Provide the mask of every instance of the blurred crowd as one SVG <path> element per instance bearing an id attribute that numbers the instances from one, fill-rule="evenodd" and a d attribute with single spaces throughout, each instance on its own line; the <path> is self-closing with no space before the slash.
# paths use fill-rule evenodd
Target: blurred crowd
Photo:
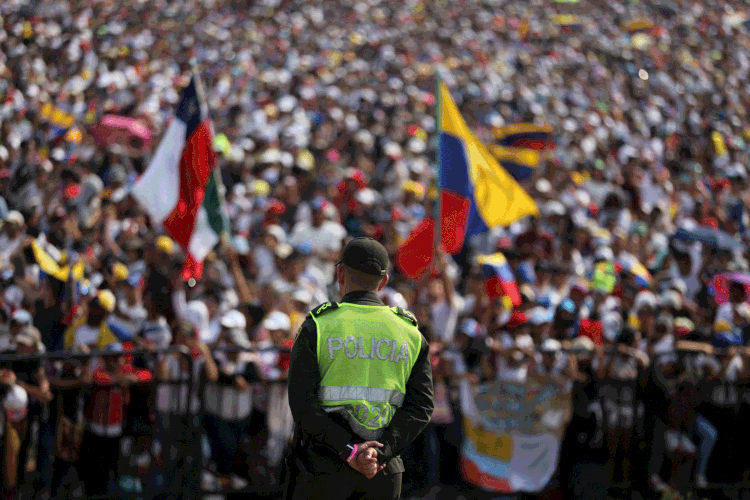
<path id="1" fill-rule="evenodd" d="M 122 355 L 80 363 L 7 362 L 2 372 L 7 438 L 13 433 L 26 445 L 33 433 L 39 469 L 57 474 L 41 489 L 54 492 L 72 462 L 87 460 L 87 494 L 104 493 L 109 486 L 96 461 L 115 467 L 127 408 L 139 399 L 124 388 L 157 379 L 174 381 L 199 376 L 216 386 L 203 396 L 215 480 L 222 486 L 242 483 L 234 460 L 240 438 L 267 424 L 253 415 L 274 415 L 262 449 L 268 465 L 276 466 L 292 430 L 281 387 L 257 384 L 285 379 L 290 344 L 306 313 L 318 303 L 338 299 L 333 269 L 346 238 L 368 235 L 384 243 L 394 261 L 397 249 L 419 221 L 435 209 L 436 71 L 440 71 L 469 126 L 489 144 L 497 127 L 519 123 L 551 124 L 555 145 L 523 186 L 539 204 L 540 214 L 477 237 L 456 257 L 442 255 L 417 283 L 393 270 L 382 300 L 413 311 L 432 346 L 442 419 L 449 420 L 454 380 L 523 380 L 531 370 L 568 383 L 607 378 L 637 379 L 655 359 L 682 345 L 706 354 L 705 376 L 734 382 L 749 377 L 750 310 L 743 275 L 749 271 L 747 174 L 750 132 L 745 120 L 750 104 L 747 14 L 744 2 L 650 1 L 623 2 L 469 1 L 296 1 L 158 0 L 151 2 L 8 0 L 0 8 L 0 347 L 19 354 L 186 347 L 192 356 L 193 374 L 177 354 L 161 354 L 142 364 Z M 128 195 L 174 111 L 196 60 L 205 85 L 231 233 L 207 259 L 201 280 L 182 280 L 182 251 Z M 488 297 L 475 256 L 498 251 L 507 257 L 522 295 L 520 307 Z M 148 128 L 152 141 L 101 145 L 89 131 L 105 113 L 135 118 Z M 5 456 L 3 483 L 7 499 L 13 497 L 23 467 Z M 84 386 L 89 392 L 82 418 L 60 391 Z M 717 428 L 699 415 L 694 422 L 698 444 L 715 440 Z M 704 487 L 709 447 L 703 447 L 693 480 Z M 52 446 L 62 418 L 74 444 Z M 171 398 L 156 396 L 161 405 L 146 416 L 167 412 Z M 650 486 L 663 490 L 664 480 L 654 471 Z M 73 120 L 63 125 L 46 104 Z M 234 353 L 233 349 L 261 348 L 255 355 Z M 431 461 L 431 485 L 440 481 Z"/>

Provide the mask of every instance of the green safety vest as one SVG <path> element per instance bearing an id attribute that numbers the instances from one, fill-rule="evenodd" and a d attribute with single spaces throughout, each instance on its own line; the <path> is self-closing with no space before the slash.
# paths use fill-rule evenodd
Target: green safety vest
<path id="1" fill-rule="evenodd" d="M 342 303 L 325 303 L 314 310 L 311 315 L 317 326 L 317 357 L 321 375 L 321 380 L 318 397 L 323 409 L 330 413 L 339 413 L 345 418 L 355 433 L 365 440 L 377 439 L 389 424 L 397 408 L 404 403 L 406 385 L 421 348 L 422 336 L 417 327 L 417 321 L 411 313 L 400 308 Z"/>

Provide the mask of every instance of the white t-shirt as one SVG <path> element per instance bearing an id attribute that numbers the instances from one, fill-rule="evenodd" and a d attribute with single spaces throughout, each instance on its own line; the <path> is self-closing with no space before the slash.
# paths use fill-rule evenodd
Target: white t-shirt
<path id="1" fill-rule="evenodd" d="M 0 335 L 0 352 L 15 350 L 15 342 L 13 337 L 8 333 L 4 333 Z"/>
<path id="2" fill-rule="evenodd" d="M 691 267 L 690 274 L 683 276 L 680 271 L 677 265 L 672 266 L 669 271 L 670 278 L 683 280 L 686 286 L 687 290 L 686 296 L 689 300 L 693 300 L 698 292 L 699 292 L 702 284 L 699 278 L 699 273 L 702 263 L 702 255 L 699 250 L 695 250 L 700 246 L 693 245 L 690 249 L 691 263 Z"/>
<path id="3" fill-rule="evenodd" d="M 209 384 L 205 386 L 204 397 L 205 411 L 209 414 L 216 416 L 228 421 L 237 421 L 246 419 L 252 411 L 252 389 L 245 392 L 240 391 L 233 385 Z M 236 364 L 226 363 L 222 363 L 221 371 L 231 376 L 242 374 L 245 369 L 245 361 L 239 360 Z"/>
<path id="4" fill-rule="evenodd" d="M 74 345 L 85 345 L 89 346 L 93 344 L 96 344 L 99 336 L 100 327 L 93 327 L 86 324 L 83 324 L 76 329 L 75 334 L 75 338 Z"/>
<path id="5" fill-rule="evenodd" d="M 735 310 L 732 303 L 727 302 L 720 305 L 717 309 L 715 320 L 715 324 L 723 320 L 731 326 L 734 326 L 735 320 Z"/>
<path id="6" fill-rule="evenodd" d="M 126 304 L 124 300 L 122 301 L 118 301 L 117 307 L 119 312 L 129 319 L 126 319 L 114 314 L 110 315 L 108 322 L 132 335 L 136 334 L 142 327 L 147 315 L 145 308 L 140 303 L 132 306 Z"/>
<path id="7" fill-rule="evenodd" d="M 221 332 L 221 318 L 218 314 L 217 316 L 210 320 L 205 338 L 201 338 L 207 345 L 211 345 L 217 342 L 218 339 Z"/>
<path id="8" fill-rule="evenodd" d="M 170 346 L 172 339 L 172 333 L 164 317 L 160 317 L 155 321 L 144 321 L 141 331 L 144 338 L 158 348 L 164 348 Z"/>
<path id="9" fill-rule="evenodd" d="M 740 373 L 744 368 L 744 364 L 742 359 L 739 355 L 735 355 L 729 363 L 723 379 L 728 382 L 735 382 L 738 378 Z M 708 366 L 712 367 L 712 371 L 719 372 L 721 369 L 722 364 L 719 360 L 712 356 L 702 355 L 696 356 L 695 364 L 696 368 L 700 370 Z"/>
<path id="10" fill-rule="evenodd" d="M 306 222 L 300 222 L 295 225 L 288 242 L 293 246 L 304 243 L 310 243 L 315 251 L 326 251 L 337 252 L 341 250 L 341 245 L 343 240 L 346 235 L 346 230 L 341 224 L 330 221 L 325 221 L 318 227 L 314 227 Z"/>
<path id="11" fill-rule="evenodd" d="M 466 363 L 464 357 L 462 353 L 454 349 L 449 349 L 443 352 L 443 357 L 451 362 L 453 366 L 453 370 L 456 375 L 462 375 L 467 373 L 467 368 Z"/>
<path id="12" fill-rule="evenodd" d="M 306 222 L 300 222 L 296 224 L 289 239 L 289 243 L 293 246 L 308 243 L 311 245 L 314 252 L 340 252 L 342 248 L 342 243 L 347 234 L 345 229 L 340 223 L 329 221 L 324 221 L 322 225 L 318 227 L 314 227 Z M 329 281 L 333 275 L 334 263 L 313 256 L 310 263 L 325 275 L 325 282 Z"/>
<path id="13" fill-rule="evenodd" d="M 259 245 L 255 249 L 253 256 L 258 273 L 257 282 L 259 285 L 273 281 L 278 274 L 275 263 L 275 258 L 270 249 L 263 245 Z"/>
<path id="14" fill-rule="evenodd" d="M 674 352 L 675 348 L 675 342 L 674 335 L 668 334 L 653 344 L 653 349 L 654 355 L 658 355 L 663 354 Z M 645 339 L 641 344 L 641 350 L 645 352 Z"/>
<path id="15" fill-rule="evenodd" d="M 511 382 L 522 383 L 526 381 L 528 372 L 528 365 L 525 363 L 513 368 L 501 362 L 501 366 L 498 369 L 497 376 L 497 380 L 507 382 Z"/>
<path id="16" fill-rule="evenodd" d="M 203 358 L 194 359 L 192 365 L 193 370 L 191 374 L 181 368 L 179 359 L 171 357 L 166 360 L 167 366 L 168 384 L 159 384 L 157 389 L 156 404 L 157 410 L 164 413 L 177 414 L 185 414 L 187 410 L 188 400 L 190 400 L 190 413 L 197 413 L 200 406 L 200 402 L 197 395 L 197 391 L 199 375 L 203 369 L 205 361 Z M 189 381 L 192 376 L 193 382 L 193 390 L 189 397 L 188 393 Z"/>
<path id="17" fill-rule="evenodd" d="M 568 364 L 568 360 L 566 355 L 560 353 L 556 354 L 552 367 L 548 371 L 542 364 L 542 353 L 536 353 L 535 356 L 536 365 L 534 370 L 536 374 L 541 375 L 560 376 Z"/>
<path id="18" fill-rule="evenodd" d="M 450 305 L 448 301 L 444 301 L 430 305 L 433 330 L 437 340 L 448 343 L 452 341 L 454 337 L 458 317 L 463 310 L 464 306 L 464 299 L 459 295 L 454 293 L 453 300 L 453 306 Z"/>

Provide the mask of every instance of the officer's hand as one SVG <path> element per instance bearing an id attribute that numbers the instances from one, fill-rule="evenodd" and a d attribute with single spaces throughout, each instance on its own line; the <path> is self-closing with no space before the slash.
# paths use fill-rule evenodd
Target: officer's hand
<path id="1" fill-rule="evenodd" d="M 360 454 L 354 459 L 358 461 L 361 466 L 362 461 L 366 462 L 366 466 L 362 466 L 363 472 L 367 479 L 371 479 L 386 466 L 384 465 L 378 465 L 377 452 L 374 448 L 369 448 L 364 454 Z"/>
<path id="2" fill-rule="evenodd" d="M 372 479 L 378 472 L 384 468 L 384 465 L 378 465 L 377 452 L 376 448 L 384 446 L 376 441 L 369 441 L 357 445 L 357 454 L 348 462 L 351 467 L 364 475 L 369 479 Z"/>

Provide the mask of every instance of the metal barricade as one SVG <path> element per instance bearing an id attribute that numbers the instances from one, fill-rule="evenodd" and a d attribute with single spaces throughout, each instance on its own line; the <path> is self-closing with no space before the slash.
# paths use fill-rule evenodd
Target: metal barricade
<path id="1" fill-rule="evenodd" d="M 254 498 L 279 498 L 283 487 L 279 482 L 280 465 L 291 440 L 293 425 L 288 403 L 285 370 L 277 367 L 287 362 L 290 349 L 269 346 L 260 348 L 218 347 L 212 350 L 219 369 L 219 379 L 213 383 L 202 375 L 197 392 L 200 401 L 198 415 L 203 433 L 203 441 L 208 451 L 201 477 L 201 495 L 250 495 Z"/>
<path id="2" fill-rule="evenodd" d="M 736 365 L 732 370 L 732 365 L 740 362 L 727 350 L 714 348 L 712 353 L 696 351 L 682 351 L 657 357 L 652 364 L 649 382 L 658 396 L 647 402 L 647 407 L 652 416 L 655 443 L 662 443 L 665 450 L 661 463 L 656 453 L 663 453 L 655 446 L 651 460 L 662 466 L 649 472 L 662 474 L 664 481 L 678 491 L 698 490 L 707 494 L 720 493 L 736 499 L 750 494 L 750 463 L 746 458 L 746 451 L 750 443 L 750 432 L 745 424 L 750 413 L 750 380 L 739 379 Z"/>
<path id="3" fill-rule="evenodd" d="M 2 482 L 5 498 L 31 499 L 46 490 L 60 498 L 192 499 L 243 496 L 278 498 L 281 491 L 277 473 L 292 436 L 293 427 L 286 389 L 285 372 L 289 349 L 270 346 L 263 348 L 215 348 L 213 354 L 219 373 L 216 380 L 207 379 L 204 360 L 183 347 L 157 351 L 58 353 L 25 356 L 1 355 L 0 366 L 16 372 L 17 384 L 1 373 L 3 411 L 0 415 Z M 725 376 L 707 377 L 708 371 L 727 366 L 727 359 L 704 353 L 682 352 L 656 357 L 647 370 L 625 380 L 611 377 L 594 380 L 586 411 L 597 424 L 586 444 L 601 448 L 609 494 L 619 499 L 650 490 L 649 477 L 657 471 L 668 485 L 686 494 L 693 489 L 710 495 L 713 491 L 739 499 L 750 494 L 750 463 L 743 458 L 750 436 L 744 425 L 750 415 L 750 381 Z M 48 378 L 52 397 L 48 402 L 35 389 L 32 374 L 41 368 Z M 698 489 L 694 483 L 700 453 L 708 461 L 704 471 L 709 482 Z M 701 448 L 704 439 L 714 440 L 710 453 Z M 130 367 L 118 376 L 111 376 L 122 365 Z"/>
<path id="4" fill-rule="evenodd" d="M 171 348 L 162 351 L 96 352 L 87 354 L 55 353 L 25 356 L 0 355 L 0 365 L 18 373 L 16 383 L 5 385 L 3 429 L 2 484 L 5 498 L 31 499 L 45 492 L 53 498 L 175 498 L 197 498 L 198 488 L 195 479 L 200 474 L 199 461 L 192 446 L 199 431 L 194 413 L 178 411 L 188 405 L 178 399 L 193 391 L 193 376 L 180 381 L 156 378 L 165 360 L 174 359 L 188 374 L 193 372 L 193 359 L 185 348 Z M 41 402 L 39 392 L 27 375 L 41 369 L 48 380 L 52 398 Z M 158 407 L 166 392 L 177 394 L 176 405 Z"/>

